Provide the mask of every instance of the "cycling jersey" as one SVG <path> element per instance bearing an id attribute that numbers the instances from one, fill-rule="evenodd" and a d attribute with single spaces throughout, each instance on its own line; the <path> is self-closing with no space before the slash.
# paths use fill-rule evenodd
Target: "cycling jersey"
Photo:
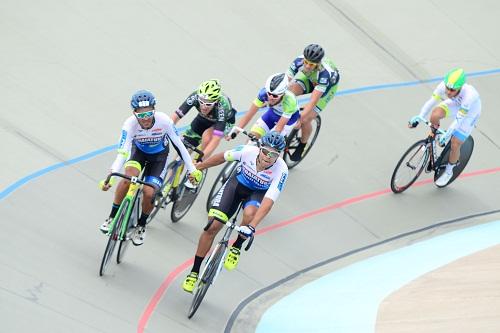
<path id="1" fill-rule="evenodd" d="M 324 57 L 318 67 L 314 70 L 309 73 L 305 73 L 301 70 L 303 69 L 304 56 L 299 56 L 292 62 L 289 68 L 287 75 L 292 79 L 297 73 L 302 72 L 312 84 L 314 86 L 314 90 L 320 91 L 324 93 L 331 87 L 337 84 L 339 80 L 339 73 L 334 63 L 328 58 Z"/>
<path id="2" fill-rule="evenodd" d="M 124 123 L 118 149 L 118 154 L 111 167 L 111 172 L 116 172 L 120 171 L 124 163 L 129 156 L 133 144 L 139 150 L 146 154 L 160 154 L 168 149 L 169 139 L 174 145 L 177 151 L 181 153 L 182 158 L 190 172 L 194 171 L 195 169 L 190 156 L 182 142 L 170 117 L 162 112 L 155 112 L 152 128 L 147 129 L 143 129 L 138 122 L 134 115 L 130 116 Z"/>
<path id="3" fill-rule="evenodd" d="M 243 145 L 235 148 L 224 153 L 224 157 L 226 161 L 239 161 L 236 173 L 236 178 L 241 184 L 250 189 L 259 191 L 266 190 L 264 197 L 269 198 L 275 202 L 279 195 L 282 191 L 288 175 L 288 167 L 281 157 L 279 157 L 274 164 L 267 169 L 259 172 L 256 169 L 256 161 L 260 150 L 258 147 L 249 145 Z"/>
<path id="4" fill-rule="evenodd" d="M 431 98 L 423 106 L 419 115 L 426 120 L 432 109 L 437 106 L 445 110 L 446 116 L 451 116 L 455 118 L 454 120 L 448 129 L 448 131 L 458 138 L 463 141 L 469 136 L 476 124 L 481 114 L 481 102 L 479 94 L 475 88 L 468 84 L 464 84 L 457 95 L 449 99 L 446 94 L 446 88 L 444 82 L 441 82 L 435 89 Z"/>
<path id="5" fill-rule="evenodd" d="M 200 110 L 200 104 L 198 100 L 198 96 L 197 91 L 193 91 L 179 107 L 176 111 L 176 113 L 180 118 L 184 117 L 194 106 L 198 110 L 199 116 L 209 121 L 213 126 L 215 131 L 219 131 L 223 134 L 226 127 L 226 123 L 230 123 L 234 124 L 236 111 L 232 106 L 231 101 L 226 95 L 222 94 L 221 95 L 220 99 L 209 113 L 205 115 Z M 204 133 L 196 133 L 201 135 Z"/>
<path id="6" fill-rule="evenodd" d="M 289 91 L 286 91 L 282 98 L 280 102 L 275 105 L 269 105 L 268 95 L 265 88 L 262 88 L 259 92 L 257 97 L 253 102 L 258 108 L 267 107 L 267 111 L 271 110 L 277 115 L 281 117 L 291 118 L 295 113 L 299 112 L 298 105 L 295 95 Z"/>

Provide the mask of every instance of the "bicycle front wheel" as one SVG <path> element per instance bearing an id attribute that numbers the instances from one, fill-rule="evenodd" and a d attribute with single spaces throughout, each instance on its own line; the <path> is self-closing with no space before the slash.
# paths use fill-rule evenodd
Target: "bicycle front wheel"
<path id="1" fill-rule="evenodd" d="M 122 224 L 125 219 L 127 209 L 129 202 L 128 200 L 124 200 L 120 209 L 120 213 L 116 220 L 110 233 L 106 247 L 102 258 L 99 273 L 100 277 L 103 275 L 112 256 L 113 255 L 116 244 L 120 239 L 120 233 L 122 226 Z"/>
<path id="2" fill-rule="evenodd" d="M 129 219 L 124 227 L 123 225 L 120 236 L 120 241 L 117 254 L 117 265 L 124 261 L 123 260 L 126 252 L 130 244 L 131 240 L 131 234 L 138 222 L 140 215 L 140 210 L 139 208 L 141 204 L 142 195 L 142 191 L 136 194 L 134 205 L 129 218 Z"/>
<path id="3" fill-rule="evenodd" d="M 289 169 L 291 169 L 298 165 L 306 156 L 309 152 L 314 144 L 319 134 L 321 126 L 321 118 L 319 114 L 315 118 L 311 123 L 312 127 L 312 133 L 310 137 L 302 154 L 300 159 L 296 161 L 292 161 L 291 157 L 297 148 L 300 142 L 300 139 L 302 134 L 300 129 L 293 129 L 288 136 L 286 142 L 286 147 L 284 153 L 283 158 Z"/>
<path id="4" fill-rule="evenodd" d="M 225 164 L 225 165 L 215 180 L 210 191 L 207 200 L 206 207 L 207 213 L 212 205 L 213 200 L 219 191 L 235 170 L 237 165 L 237 161 L 232 161 L 234 162 L 229 162 Z"/>
<path id="5" fill-rule="evenodd" d="M 164 181 L 158 195 L 155 198 L 154 207 L 149 216 L 146 223 L 149 224 L 157 214 L 160 210 L 164 208 L 171 202 L 169 196 L 172 183 L 173 176 L 172 176 Z M 171 161 L 167 167 L 166 175 L 172 172 L 173 168 L 177 161 Z"/>
<path id="6" fill-rule="evenodd" d="M 204 270 L 201 276 L 197 285 L 193 300 L 188 313 L 188 318 L 191 319 L 194 315 L 202 302 L 210 286 L 213 282 L 218 270 L 222 263 L 227 246 L 225 243 L 219 243 L 214 251 L 208 260 Z"/>
<path id="7" fill-rule="evenodd" d="M 401 193 L 410 187 L 420 175 L 428 163 L 430 156 L 430 152 L 426 144 L 426 140 L 420 140 L 412 145 L 403 155 L 397 164 L 393 172 L 391 179 L 391 190 L 395 193 Z"/>
<path id="8" fill-rule="evenodd" d="M 185 216 L 194 203 L 198 195 L 201 190 L 206 178 L 207 169 L 202 170 L 203 175 L 201 181 L 195 188 L 191 189 L 183 184 L 188 180 L 187 173 L 183 178 L 183 182 L 179 184 L 179 187 L 177 188 L 178 194 L 177 198 L 174 202 L 172 206 L 171 214 L 171 218 L 172 222 L 176 223 Z"/>

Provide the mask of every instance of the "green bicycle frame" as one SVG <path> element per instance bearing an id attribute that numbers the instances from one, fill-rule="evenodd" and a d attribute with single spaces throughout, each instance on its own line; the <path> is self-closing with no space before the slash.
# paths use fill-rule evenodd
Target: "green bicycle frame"
<path id="1" fill-rule="evenodd" d="M 122 201 L 120 205 L 119 209 L 112 222 L 107 235 L 109 236 L 114 229 L 115 225 L 125 206 L 126 211 L 124 217 L 124 223 L 122 223 L 121 228 L 119 235 L 119 240 L 123 240 L 126 238 L 126 234 L 129 227 L 130 216 L 131 216 L 134 207 L 134 203 L 136 199 L 138 189 L 142 185 L 135 183 L 131 183 L 128 190 L 126 195 Z"/>

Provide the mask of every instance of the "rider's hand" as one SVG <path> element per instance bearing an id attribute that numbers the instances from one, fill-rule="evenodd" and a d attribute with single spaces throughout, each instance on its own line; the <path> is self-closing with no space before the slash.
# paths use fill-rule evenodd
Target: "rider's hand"
<path id="1" fill-rule="evenodd" d="M 202 179 L 203 175 L 202 171 L 195 169 L 194 171 L 190 173 L 188 177 L 190 182 L 194 185 L 195 185 L 199 184 Z"/>
<path id="2" fill-rule="evenodd" d="M 444 147 L 446 144 L 448 140 L 448 136 L 446 132 L 445 133 L 440 135 L 439 137 L 439 141 L 438 142 L 441 147 Z"/>
<path id="3" fill-rule="evenodd" d="M 226 138 L 228 141 L 232 139 L 236 138 L 236 137 L 239 133 L 240 131 L 235 127 L 237 126 L 233 126 L 227 135 Z"/>
<path id="4" fill-rule="evenodd" d="M 408 125 L 409 128 L 413 128 L 417 127 L 420 121 L 420 120 L 419 116 L 415 116 L 413 117 L 409 120 Z"/>
<path id="5" fill-rule="evenodd" d="M 245 225 L 247 226 L 241 226 L 238 233 L 247 238 L 251 237 L 255 232 L 255 228 L 254 227 L 250 225 Z"/>
<path id="6" fill-rule="evenodd" d="M 114 183 L 114 178 L 112 177 L 108 183 L 104 182 L 106 181 L 105 179 L 100 181 L 99 183 L 99 187 L 102 191 L 106 191 L 110 189 Z"/>

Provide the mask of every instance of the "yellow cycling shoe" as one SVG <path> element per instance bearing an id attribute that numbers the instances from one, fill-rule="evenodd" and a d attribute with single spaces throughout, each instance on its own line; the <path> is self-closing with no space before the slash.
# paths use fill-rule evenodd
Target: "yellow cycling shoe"
<path id="1" fill-rule="evenodd" d="M 198 279 L 198 273 L 194 272 L 191 272 L 186 278 L 183 283 L 182 286 L 185 291 L 191 293 L 193 292 L 195 286 Z"/>
<path id="2" fill-rule="evenodd" d="M 229 252 L 224 262 L 224 267 L 229 271 L 234 270 L 236 267 L 238 263 L 240 254 L 240 249 L 237 248 L 232 246 L 231 248 L 230 246 Z"/>

